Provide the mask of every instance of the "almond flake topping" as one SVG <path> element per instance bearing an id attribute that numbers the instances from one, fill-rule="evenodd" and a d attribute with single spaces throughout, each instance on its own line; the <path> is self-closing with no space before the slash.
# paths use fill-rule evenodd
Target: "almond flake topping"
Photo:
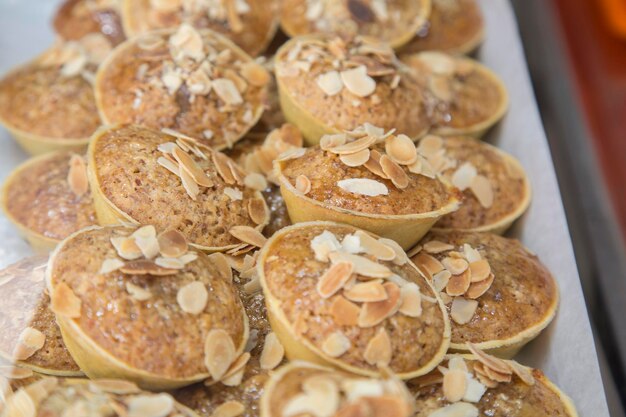
<path id="1" fill-rule="evenodd" d="M 89 187 L 86 164 L 82 156 L 76 155 L 72 155 L 69 164 L 70 167 L 67 179 L 71 190 L 77 197 L 81 197 L 89 191 Z"/>
<path id="2" fill-rule="evenodd" d="M 533 375 L 531 370 L 527 367 L 520 364 L 514 360 L 506 360 L 507 364 L 514 373 L 526 384 L 531 386 L 535 384 L 535 379 Z"/>
<path id="3" fill-rule="evenodd" d="M 370 150 L 367 148 L 351 154 L 344 154 L 340 155 L 340 159 L 345 166 L 353 167 L 357 167 L 365 164 L 370 158 Z"/>
<path id="4" fill-rule="evenodd" d="M 351 346 L 350 340 L 340 331 L 336 331 L 327 337 L 322 344 L 322 349 L 324 353 L 333 358 L 337 358 L 341 356 L 349 350 Z"/>
<path id="5" fill-rule="evenodd" d="M 402 165 L 411 165 L 416 161 L 418 156 L 417 151 L 413 142 L 407 135 L 397 135 L 399 136 L 392 135 L 385 140 L 385 150 L 388 156 L 395 162 Z"/>
<path id="6" fill-rule="evenodd" d="M 367 344 L 364 354 L 364 358 L 369 365 L 376 366 L 381 365 L 388 366 L 392 358 L 392 349 L 391 340 L 386 330 L 382 327 L 377 333 Z"/>
<path id="7" fill-rule="evenodd" d="M 454 246 L 450 244 L 435 240 L 431 240 L 423 245 L 423 248 L 426 252 L 435 254 L 452 250 L 454 249 Z"/>
<path id="8" fill-rule="evenodd" d="M 241 403 L 237 401 L 227 401 L 218 406 L 213 412 L 210 417 L 237 417 L 241 415 L 245 412 L 245 406 Z"/>
<path id="9" fill-rule="evenodd" d="M 471 283 L 468 289 L 465 294 L 467 298 L 473 299 L 477 299 L 487 292 L 490 288 L 493 283 L 495 277 L 491 273 L 488 278 L 484 280 L 477 282 Z"/>
<path id="10" fill-rule="evenodd" d="M 471 284 L 470 272 L 467 270 L 462 273 L 458 275 L 454 275 L 450 277 L 446 290 L 447 294 L 451 296 L 461 296 L 467 292 Z"/>
<path id="11" fill-rule="evenodd" d="M 330 311 L 334 321 L 337 325 L 344 326 L 356 326 L 358 323 L 358 318 L 360 311 L 360 306 L 349 301 L 341 295 L 334 298 L 330 307 Z"/>
<path id="12" fill-rule="evenodd" d="M 263 87 L 269 83 L 271 78 L 268 72 L 259 64 L 253 61 L 244 63 L 241 69 L 241 74 L 251 85 L 259 87 Z"/>
<path id="13" fill-rule="evenodd" d="M 201 282 L 195 281 L 184 286 L 178 290 L 177 297 L 177 301 L 181 309 L 185 312 L 193 315 L 197 315 L 204 311 L 208 301 L 208 292 L 205 285 Z"/>
<path id="14" fill-rule="evenodd" d="M 482 207 L 487 209 L 492 207 L 494 199 L 494 194 L 492 185 L 488 178 L 482 175 L 476 175 L 473 179 L 470 185 L 470 189 L 481 205 Z"/>
<path id="15" fill-rule="evenodd" d="M 214 90 L 221 100 L 225 102 L 228 105 L 239 105 L 243 104 L 243 99 L 241 95 L 234 82 L 229 79 L 225 78 L 221 78 L 213 80 L 212 85 Z"/>
<path id="16" fill-rule="evenodd" d="M 492 355 L 488 354 L 477 348 L 475 344 L 467 342 L 467 346 L 470 351 L 484 366 L 489 368 L 497 372 L 504 374 L 510 374 L 512 371 L 507 363 L 507 362 Z"/>
<path id="17" fill-rule="evenodd" d="M 479 410 L 473 405 L 468 403 L 462 402 L 457 402 L 438 409 L 431 413 L 430 413 L 428 417 L 479 417 Z"/>
<path id="18" fill-rule="evenodd" d="M 126 400 L 128 408 L 128 417 L 166 417 L 175 409 L 175 403 L 172 397 L 168 394 L 148 394 L 146 395 L 137 395 Z"/>
<path id="19" fill-rule="evenodd" d="M 251 219 L 258 225 L 267 224 L 270 218 L 270 212 L 268 206 L 263 198 L 256 198 L 248 200 L 248 213 Z"/>
<path id="20" fill-rule="evenodd" d="M 243 192 L 240 190 L 235 188 L 229 187 L 225 187 L 224 192 L 225 195 L 233 201 L 239 201 L 243 200 Z"/>
<path id="21" fill-rule="evenodd" d="M 386 266 L 362 256 L 341 252 L 333 252 L 329 254 L 329 258 L 333 263 L 346 262 L 351 263 L 354 268 L 354 273 L 361 275 L 364 277 L 379 278 L 386 278 L 392 275 L 392 271 Z"/>
<path id="22" fill-rule="evenodd" d="M 140 392 L 140 390 L 135 383 L 123 380 L 113 379 L 98 379 L 96 380 L 92 380 L 89 382 L 90 386 L 100 391 L 108 393 L 123 395 L 131 394 Z"/>
<path id="23" fill-rule="evenodd" d="M 188 153 L 184 151 L 178 146 L 173 149 L 172 154 L 178 163 L 180 168 L 184 169 L 189 176 L 191 176 L 197 185 L 204 187 L 213 187 L 214 183 L 206 174 Z"/>
<path id="24" fill-rule="evenodd" d="M 366 328 L 375 326 L 382 322 L 389 317 L 393 315 L 398 311 L 400 304 L 400 289 L 396 284 L 388 282 L 383 285 L 387 293 L 388 297 L 386 300 L 375 302 L 364 303 L 361 309 L 358 322 L 359 327 Z"/>
<path id="25" fill-rule="evenodd" d="M 386 300 L 388 297 L 387 293 L 382 283 L 382 280 L 375 280 L 367 282 L 358 283 L 345 290 L 343 294 L 346 299 L 355 302 L 373 302 Z"/>
<path id="26" fill-rule="evenodd" d="M 263 349 L 261 354 L 260 361 L 260 365 L 261 369 L 270 370 L 274 369 L 282 362 L 285 353 L 284 348 L 277 336 L 273 331 L 265 337 L 265 341 Z"/>
<path id="27" fill-rule="evenodd" d="M 40 331 L 31 327 L 26 327 L 20 334 L 13 353 L 13 358 L 16 360 L 26 360 L 32 356 L 44 346 L 47 337 Z"/>
<path id="28" fill-rule="evenodd" d="M 338 181 L 337 184 L 340 188 L 350 193 L 374 197 L 382 195 L 388 195 L 389 191 L 386 185 L 380 182 L 374 180 L 361 178 L 355 178 L 351 179 L 347 179 Z"/>
<path id="29" fill-rule="evenodd" d="M 467 379 L 465 371 L 458 369 L 451 369 L 444 374 L 443 383 L 443 392 L 447 401 L 453 403 L 458 402 L 464 398 L 467 387 Z"/>
<path id="30" fill-rule="evenodd" d="M 374 93 L 376 89 L 376 81 L 367 74 L 367 67 L 363 65 L 352 69 L 343 71 L 340 73 L 341 79 L 346 88 L 353 94 L 359 97 L 367 97 Z"/>
<path id="31" fill-rule="evenodd" d="M 244 182 L 245 186 L 252 189 L 257 191 L 261 191 L 265 190 L 268 186 L 267 180 L 263 175 L 256 173 L 250 173 L 245 177 Z"/>
<path id="32" fill-rule="evenodd" d="M 420 288 L 417 284 L 413 283 L 408 283 L 401 288 L 401 302 L 399 311 L 403 314 L 410 317 L 420 317 L 422 313 L 421 296 Z"/>
<path id="33" fill-rule="evenodd" d="M 233 362 L 236 358 L 236 349 L 233 340 L 227 332 L 221 329 L 213 329 L 208 334 L 205 341 L 204 354 L 204 358 L 205 364 L 213 380 L 218 381 L 223 377 Z"/>
<path id="34" fill-rule="evenodd" d="M 253 228 L 248 226 L 233 226 L 229 231 L 230 234 L 239 240 L 247 244 L 260 248 L 264 246 L 267 240 L 260 232 Z"/>
<path id="35" fill-rule="evenodd" d="M 452 275 L 457 275 L 461 274 L 467 270 L 469 266 L 468 262 L 464 259 L 447 257 L 442 260 L 443 266 L 449 271 L 450 271 Z"/>
<path id="36" fill-rule="evenodd" d="M 100 274 L 107 274 L 111 272 L 113 272 L 120 269 L 120 268 L 124 266 L 124 262 L 118 259 L 114 258 L 112 259 L 106 259 L 104 260 L 100 270 L 99 271 Z"/>
<path id="37" fill-rule="evenodd" d="M 309 193 L 311 190 L 312 185 L 311 182 L 307 176 L 303 175 L 299 175 L 296 179 L 295 184 L 295 188 L 300 192 L 305 195 Z"/>
<path id="38" fill-rule="evenodd" d="M 395 162 L 387 155 L 382 155 L 379 161 L 381 168 L 385 175 L 389 177 L 389 178 L 397 188 L 402 189 L 408 187 L 409 179 L 406 173 L 402 168 L 402 167 Z"/>
<path id="39" fill-rule="evenodd" d="M 51 297 L 51 310 L 56 314 L 68 318 L 79 318 L 81 314 L 81 301 L 67 284 L 63 282 L 61 282 L 53 289 Z"/>
<path id="40" fill-rule="evenodd" d="M 319 279 L 316 287 L 319 295 L 325 299 L 329 298 L 343 288 L 352 275 L 354 268 L 353 264 L 349 262 L 339 262 L 332 265 Z"/>
<path id="41" fill-rule="evenodd" d="M 150 291 L 138 286 L 133 284 L 127 281 L 125 285 L 127 291 L 131 296 L 134 299 L 138 301 L 145 301 L 151 298 L 154 295 Z"/>
<path id="42" fill-rule="evenodd" d="M 478 306 L 478 302 L 475 300 L 468 300 L 462 297 L 455 297 L 452 302 L 450 313 L 451 318 L 458 324 L 463 325 L 469 323 L 472 319 Z"/>
<path id="43" fill-rule="evenodd" d="M 339 94 L 343 90 L 344 84 L 340 75 L 338 72 L 333 70 L 319 75 L 316 80 L 318 87 L 328 96 L 333 96 Z"/>
<path id="44" fill-rule="evenodd" d="M 469 162 L 465 162 L 456 170 L 452 176 L 451 180 L 452 184 L 456 187 L 461 191 L 464 191 L 469 188 L 477 175 L 477 171 L 475 167 Z"/>

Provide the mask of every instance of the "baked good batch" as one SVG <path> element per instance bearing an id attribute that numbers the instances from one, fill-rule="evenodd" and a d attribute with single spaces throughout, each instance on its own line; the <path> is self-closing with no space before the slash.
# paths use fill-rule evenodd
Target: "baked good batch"
<path id="1" fill-rule="evenodd" d="M 177 28 L 166 29 L 137 36 L 118 46 L 103 64 L 97 74 L 95 87 L 96 101 L 102 119 L 106 124 L 133 123 L 160 130 L 166 127 L 200 140 L 206 144 L 220 149 L 231 145 L 240 139 L 259 119 L 263 112 L 270 76 L 265 69 L 229 40 L 214 32 L 206 30 L 198 31 L 186 23 Z"/>
<path id="2" fill-rule="evenodd" d="M 6 215 L 35 251 L 44 253 L 0 269 L 0 417 L 506 417 L 547 416 L 578 417 L 571 401 L 539 370 L 525 367 L 511 358 L 553 322 L 559 303 L 558 284 L 540 259 L 517 240 L 501 236 L 530 207 L 531 188 L 527 174 L 515 157 L 479 139 L 505 116 L 509 96 L 502 80 L 478 61 L 460 56 L 476 49 L 486 33 L 477 0 L 64 0 L 52 22 L 59 39 L 45 53 L 0 79 L 0 122 L 30 154 L 42 154 L 19 165 L 4 181 L 1 203 Z M 279 21 L 285 33 L 275 36 Z"/>
<path id="3" fill-rule="evenodd" d="M 82 228 L 97 224 L 93 201 L 89 188 L 86 163 L 84 157 L 74 153 L 61 151 L 56 153 L 46 154 L 31 159 L 15 169 L 5 181 L 2 196 L 2 204 L 5 215 L 12 221 L 37 252 L 50 252 L 63 239 Z"/>
<path id="4" fill-rule="evenodd" d="M 409 42 L 424 25 L 431 11 L 431 0 L 349 0 L 345 1 L 325 0 L 282 0 L 281 25 L 283 30 L 291 37 L 316 33 L 332 33 L 347 36 L 361 35 L 379 39 L 397 48 Z"/>
<path id="5" fill-rule="evenodd" d="M 207 0 L 121 0 L 122 6 L 122 16 L 126 33 L 132 36 L 158 29 L 176 27 L 183 23 L 188 23 L 200 29 L 211 29 L 222 34 L 227 37 L 249 54 L 255 56 L 263 52 L 273 38 L 278 27 L 278 18 L 281 4 L 280 0 L 239 0 L 233 1 Z"/>

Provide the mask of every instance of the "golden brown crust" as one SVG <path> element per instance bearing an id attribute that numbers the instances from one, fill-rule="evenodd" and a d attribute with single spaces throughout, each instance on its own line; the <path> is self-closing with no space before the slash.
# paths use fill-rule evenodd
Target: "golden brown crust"
<path id="1" fill-rule="evenodd" d="M 72 190 L 68 181 L 68 176 L 70 169 L 70 160 L 74 154 L 66 152 L 61 152 L 27 162 L 16 170 L 5 185 L 5 205 L 10 217 L 24 227 L 40 235 L 57 240 L 61 240 L 80 229 L 96 224 L 96 217 L 92 197 L 89 192 L 79 196 Z"/>
<path id="2" fill-rule="evenodd" d="M 188 25 L 183 25 L 178 31 L 166 30 L 140 36 L 121 44 L 101 67 L 97 77 L 95 90 L 98 108 L 104 120 L 109 123 L 133 123 L 156 129 L 169 128 L 195 138 L 210 146 L 220 149 L 231 145 L 241 138 L 256 122 L 262 114 L 267 94 L 266 84 L 270 76 L 264 72 L 265 84 L 253 84 L 244 79 L 242 67 L 252 64 L 252 59 L 228 40 L 211 31 L 197 32 Z M 186 44 L 182 45 L 176 59 L 172 57 L 171 42 L 184 37 L 201 40 L 198 50 L 185 51 Z M 227 91 L 228 98 L 218 89 L 217 82 L 235 88 L 236 92 Z M 186 53 L 202 55 L 202 59 L 182 58 Z"/>
<path id="3" fill-rule="evenodd" d="M 200 2 L 187 1 L 183 2 L 172 0 L 165 2 L 165 7 L 159 8 L 158 3 L 150 0 L 124 0 L 124 24 L 126 29 L 134 35 L 157 29 L 176 27 L 183 22 L 187 22 L 200 29 L 211 29 L 227 37 L 249 54 L 255 56 L 261 54 L 275 34 L 278 23 L 278 12 L 280 5 L 278 0 L 245 0 L 246 9 L 230 19 L 227 11 L 220 2 L 208 7 Z"/>
<path id="4" fill-rule="evenodd" d="M 191 378 L 208 373 L 204 364 L 204 345 L 207 334 L 213 329 L 224 329 L 231 337 L 236 346 L 240 346 L 245 337 L 246 325 L 244 321 L 243 308 L 234 287 L 220 275 L 216 266 L 204 255 L 198 252 L 198 258 L 174 274 L 164 277 L 124 274 L 119 270 L 104 274 L 100 272 L 105 260 L 117 257 L 117 253 L 110 241 L 112 237 L 129 235 L 133 230 L 118 227 L 86 230 L 64 241 L 51 260 L 48 273 L 49 284 L 53 295 L 60 284 L 65 283 L 81 302 L 80 317 L 71 320 L 71 324 L 96 345 L 117 360 L 135 369 L 168 378 Z M 177 295 L 180 288 L 194 281 L 202 282 L 208 290 L 208 302 L 200 314 L 194 315 L 184 312 L 177 301 Z M 136 300 L 127 290 L 126 284 L 132 284 L 150 292 L 152 296 L 144 301 Z"/>
<path id="5" fill-rule="evenodd" d="M 179 178 L 158 163 L 158 159 L 164 155 L 157 149 L 159 144 L 176 141 L 175 137 L 134 126 L 119 126 L 105 131 L 92 142 L 90 153 L 93 162 L 90 168 L 97 179 L 101 192 L 113 205 L 139 223 L 152 224 L 160 231 L 170 228 L 174 228 L 182 232 L 191 243 L 207 247 L 222 247 L 241 243 L 227 232 L 234 226 L 242 225 L 256 227 L 249 214 L 247 206 L 248 201 L 256 196 L 253 191 L 235 184 L 227 184 L 219 174 L 210 157 L 206 160 L 194 156 L 194 159 L 214 183 L 213 187 L 203 188 L 195 201 L 188 195 Z M 227 188 L 234 188 L 243 190 L 243 200 L 233 200 L 223 192 Z M 206 154 L 213 155 L 216 151 L 207 149 Z"/>
<path id="6" fill-rule="evenodd" d="M 0 271 L 0 297 L 4 300 L 0 304 L 0 356 L 6 359 L 12 358 L 19 341 L 20 335 L 27 327 L 37 330 L 46 337 L 43 346 L 26 359 L 18 361 L 17 363 L 44 373 L 80 375 L 80 370 L 68 352 L 63 341 L 53 313 L 49 309 L 50 299 L 46 289 L 44 277 L 45 266 L 47 261 L 47 257 L 32 257 L 23 260 Z"/>
<path id="7" fill-rule="evenodd" d="M 53 25 L 56 32 L 62 37 L 67 40 L 77 40 L 91 33 L 100 33 L 104 35 L 115 45 L 121 43 L 125 38 L 120 15 L 119 0 L 66 0 L 57 11 L 54 17 Z"/>

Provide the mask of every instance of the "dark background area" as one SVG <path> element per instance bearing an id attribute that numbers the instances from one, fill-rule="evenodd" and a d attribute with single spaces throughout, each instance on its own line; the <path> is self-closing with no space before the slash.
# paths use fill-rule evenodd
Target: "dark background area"
<path id="1" fill-rule="evenodd" d="M 623 417 L 626 398 L 626 266 L 624 243 L 626 228 L 626 38 L 618 29 L 625 22 L 615 8 L 626 13 L 626 0 L 513 0 L 537 99 L 552 152 L 563 197 L 587 305 L 592 319 L 611 416 Z"/>

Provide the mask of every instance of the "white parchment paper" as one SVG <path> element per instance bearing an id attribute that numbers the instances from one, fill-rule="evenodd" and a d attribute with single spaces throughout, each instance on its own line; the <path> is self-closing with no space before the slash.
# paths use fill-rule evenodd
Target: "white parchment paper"
<path id="1" fill-rule="evenodd" d="M 489 136 L 490 141 L 516 156 L 527 170 L 534 190 L 534 199 L 529 211 L 517 225 L 511 235 L 519 238 L 542 259 L 555 275 L 559 283 L 561 295 L 561 306 L 556 319 L 542 335 L 523 350 L 519 360 L 529 365 L 540 368 L 573 399 L 582 417 L 609 417 L 588 316 L 586 310 L 552 161 L 532 90 L 514 16 L 508 0 L 481 0 L 487 24 L 487 40 L 477 56 L 502 77 L 510 92 L 511 105 L 508 116 Z M 50 20 L 57 3 L 52 0 L 0 0 L 0 74 L 34 56 L 53 43 L 54 36 L 50 28 Z M 0 214 L 0 268 L 30 254 L 30 250 L 4 216 Z M 5 131 L 0 129 L 0 181 L 4 180 L 10 171 L 26 157 Z"/>

